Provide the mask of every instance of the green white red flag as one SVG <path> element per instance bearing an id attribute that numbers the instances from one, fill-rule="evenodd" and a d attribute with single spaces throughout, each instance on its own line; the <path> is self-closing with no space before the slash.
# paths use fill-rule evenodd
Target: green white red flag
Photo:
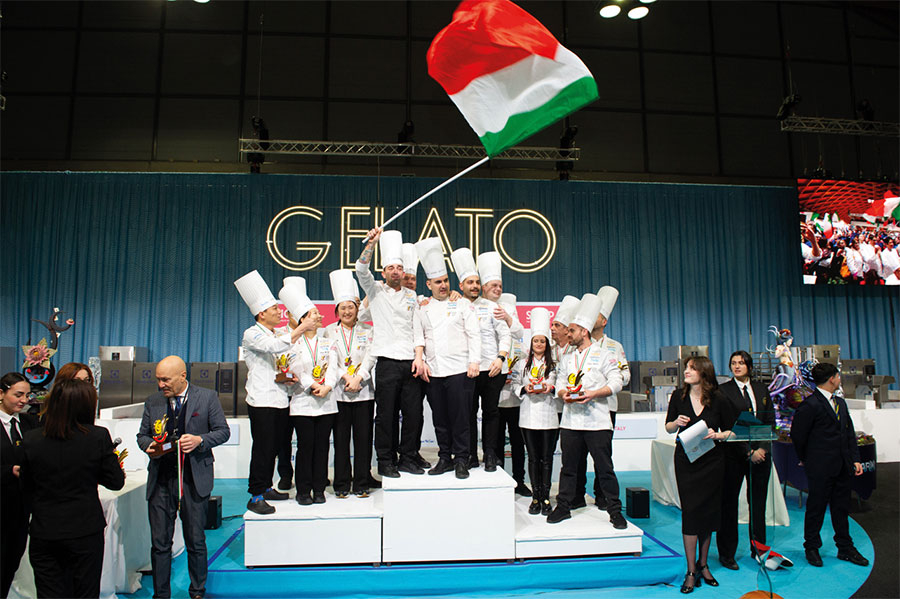
<path id="1" fill-rule="evenodd" d="M 428 72 L 446 91 L 480 139 L 489 156 L 494 156 L 588 104 L 598 97 L 597 85 L 589 70 L 576 55 L 561 45 L 539 21 L 509 0 L 464 0 L 458 7 L 450 24 L 438 33 L 427 52 Z"/>

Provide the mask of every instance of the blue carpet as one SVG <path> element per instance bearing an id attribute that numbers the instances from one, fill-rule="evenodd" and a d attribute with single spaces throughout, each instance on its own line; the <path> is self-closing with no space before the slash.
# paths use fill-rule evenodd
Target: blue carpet
<path id="1" fill-rule="evenodd" d="M 449 598 L 480 596 L 496 598 L 535 597 L 551 599 L 583 599 L 603 597 L 648 598 L 676 596 L 685 568 L 680 530 L 680 510 L 651 501 L 651 518 L 633 521 L 646 532 L 642 557 L 618 556 L 603 558 L 548 559 L 509 563 L 497 562 L 481 563 L 368 566 L 343 566 L 245 569 L 243 565 L 243 515 L 247 498 L 245 479 L 219 480 L 215 484 L 214 494 L 223 496 L 223 527 L 206 533 L 210 567 L 207 597 L 404 597 L 434 595 Z M 796 566 L 769 573 L 775 592 L 785 597 L 837 598 L 851 596 L 867 579 L 872 567 L 861 567 L 837 560 L 828 517 L 822 531 L 824 568 L 809 567 L 803 556 L 803 509 L 797 507 L 797 492 L 789 490 L 787 501 L 791 522 L 790 527 L 769 527 L 769 543 L 793 560 Z M 718 565 L 713 541 L 709 563 L 721 586 L 714 591 L 719 597 L 737 597 L 753 589 L 768 589 L 766 578 L 760 574 L 744 539 L 738 549 L 739 571 L 726 570 Z M 173 596 L 184 596 L 189 585 L 185 553 L 173 560 L 172 584 Z M 862 528 L 850 518 L 850 532 L 859 551 L 874 563 L 872 545 Z M 650 472 L 618 472 L 621 491 L 630 486 L 650 487 Z M 152 578 L 145 574 L 140 591 L 122 597 L 152 597 Z M 647 580 L 668 581 L 664 584 L 646 585 Z"/>

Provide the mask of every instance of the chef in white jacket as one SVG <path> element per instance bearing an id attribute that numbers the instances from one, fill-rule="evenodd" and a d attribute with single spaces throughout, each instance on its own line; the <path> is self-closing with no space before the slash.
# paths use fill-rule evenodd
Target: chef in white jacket
<path id="1" fill-rule="evenodd" d="M 595 475 L 608 502 L 607 511 L 614 529 L 627 529 L 627 523 L 621 513 L 618 482 L 614 471 L 611 454 L 612 436 L 612 424 L 609 413 L 608 397 L 622 390 L 623 379 L 615 357 L 612 353 L 591 342 L 590 333 L 600 313 L 600 299 L 594 294 L 585 294 L 580 302 L 578 311 L 570 323 L 570 338 L 575 350 L 566 357 L 557 379 L 557 394 L 565 403 L 560 429 L 560 444 L 562 452 L 562 463 L 558 504 L 547 519 L 548 523 L 557 523 L 570 517 L 571 505 L 575 502 L 578 465 L 590 453 L 594 463 Z"/>
<path id="2" fill-rule="evenodd" d="M 298 319 L 300 325 L 313 324 L 292 347 L 290 362 L 291 371 L 298 380 L 290 401 L 290 415 L 298 440 L 298 446 L 295 464 L 296 501 L 301 505 L 310 505 L 314 503 L 325 503 L 325 491 L 328 475 L 329 444 L 335 416 L 338 411 L 336 400 L 332 392 L 338 377 L 336 358 L 331 349 L 331 341 L 319 332 L 322 316 L 312 302 L 295 287 L 283 288 L 282 300 L 291 313 L 300 315 Z"/>
<path id="3" fill-rule="evenodd" d="M 504 469 L 506 439 L 508 435 L 512 464 L 511 472 L 516 484 L 515 493 L 528 498 L 533 494 L 525 483 L 525 443 L 519 425 L 521 396 L 515 391 L 517 379 L 516 364 L 527 356 L 523 341 L 524 330 L 516 315 L 516 296 L 509 293 L 502 293 L 499 298 L 498 303 L 514 325 L 510 328 L 511 340 L 504 370 L 506 375 L 506 381 L 501 391 L 498 405 L 499 419 L 498 446 L 496 452 L 499 468 Z"/>
<path id="4" fill-rule="evenodd" d="M 368 497 L 370 488 L 374 406 L 374 392 L 371 373 L 375 361 L 370 351 L 374 327 L 358 321 L 359 291 L 351 270 L 335 270 L 330 273 L 330 282 L 338 321 L 327 326 L 324 331 L 325 337 L 331 340 L 338 377 L 333 393 L 337 401 L 338 411 L 334 428 L 334 491 L 337 498 L 346 498 L 351 492 L 360 497 Z M 353 464 L 351 468 L 351 436 L 353 443 Z"/>
<path id="5" fill-rule="evenodd" d="M 282 491 L 289 491 L 293 485 L 294 475 L 292 458 L 294 453 L 292 441 L 294 436 L 294 430 L 289 417 L 284 419 L 284 428 L 278 444 L 277 455 L 277 472 L 279 476 L 278 489 Z M 288 319 L 288 323 L 281 327 L 276 328 L 274 332 L 278 336 L 291 333 L 298 325 L 297 318 L 286 309 L 286 315 Z M 306 296 L 306 281 L 304 277 L 295 276 L 283 277 L 283 287 L 296 286 Z M 289 399 L 293 392 L 294 385 L 288 384 L 287 389 Z"/>
<path id="6" fill-rule="evenodd" d="M 312 325 L 308 324 L 277 336 L 274 329 L 280 325 L 281 315 L 278 303 L 260 274 L 255 269 L 234 282 L 235 286 L 256 320 L 255 324 L 244 331 L 242 339 L 242 346 L 245 363 L 248 369 L 246 388 L 252 440 L 248 480 L 248 490 L 251 496 L 246 508 L 260 514 L 270 514 L 276 511 L 266 500 L 288 500 L 288 494 L 273 489 L 273 479 L 276 455 L 288 415 L 288 390 L 294 381 L 285 375 L 292 344 Z"/>
<path id="7" fill-rule="evenodd" d="M 454 471 L 457 478 L 468 478 L 470 405 L 475 380 L 478 375 L 481 352 L 481 330 L 471 302 L 464 298 L 449 300 L 450 286 L 442 247 L 439 238 L 428 238 L 417 243 L 416 247 L 427 278 L 426 284 L 432 295 L 429 302 L 419 306 L 414 323 L 417 369 L 423 372 L 439 450 L 439 461 L 429 472 L 429 476 Z"/>

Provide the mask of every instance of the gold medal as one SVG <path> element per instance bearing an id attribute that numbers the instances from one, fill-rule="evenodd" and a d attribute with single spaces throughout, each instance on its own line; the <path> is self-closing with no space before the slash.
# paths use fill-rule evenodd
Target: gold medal
<path id="1" fill-rule="evenodd" d="M 349 365 L 347 369 L 347 373 L 352 376 L 354 375 L 357 369 L 357 365 Z"/>
<path id="2" fill-rule="evenodd" d="M 312 374 L 313 378 L 318 379 L 321 377 L 322 373 L 322 366 L 320 365 L 315 365 L 312 371 Z"/>

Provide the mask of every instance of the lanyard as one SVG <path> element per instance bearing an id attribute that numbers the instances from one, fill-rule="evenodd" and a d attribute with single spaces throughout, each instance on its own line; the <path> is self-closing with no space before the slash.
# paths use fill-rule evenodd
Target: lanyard
<path id="1" fill-rule="evenodd" d="M 314 351 L 308 341 L 308 339 L 304 334 L 303 338 L 309 353 L 314 366 L 318 365 L 317 357 L 318 357 L 317 351 L 318 347 L 318 335 L 316 338 L 316 343 Z"/>

